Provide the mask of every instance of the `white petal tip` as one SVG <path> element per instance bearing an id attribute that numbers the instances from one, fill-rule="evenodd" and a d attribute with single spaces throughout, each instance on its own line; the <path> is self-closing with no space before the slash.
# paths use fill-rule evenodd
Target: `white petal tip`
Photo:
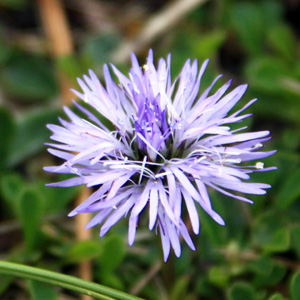
<path id="1" fill-rule="evenodd" d="M 71 211 L 68 215 L 68 217 L 72 217 L 78 214 L 78 212 L 76 211 Z"/>

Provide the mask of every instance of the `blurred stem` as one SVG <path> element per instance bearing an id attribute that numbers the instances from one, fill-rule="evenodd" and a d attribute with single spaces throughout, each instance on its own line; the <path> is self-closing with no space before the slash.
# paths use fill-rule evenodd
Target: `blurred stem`
<path id="1" fill-rule="evenodd" d="M 138 53 L 142 50 L 146 48 L 157 38 L 167 32 L 171 28 L 175 26 L 190 12 L 199 6 L 203 4 L 209 0 L 176 0 L 174 1 L 169 1 L 159 12 L 155 14 L 145 21 L 141 29 L 133 40 L 125 40 L 120 46 L 112 55 L 112 60 L 116 63 L 121 63 L 127 61 L 130 57 L 130 52 Z"/>
<path id="2" fill-rule="evenodd" d="M 11 275 L 27 279 L 40 281 L 48 284 L 57 286 L 94 297 L 95 299 L 110 300 L 118 299 L 121 300 L 144 300 L 138 297 L 127 294 L 123 292 L 81 279 L 71 276 L 62 274 L 55 272 L 42 269 L 14 263 L 10 262 L 0 261 L 0 272 L 7 275 Z"/>
<path id="3" fill-rule="evenodd" d="M 90 214 L 86 213 L 81 213 L 75 216 L 76 233 L 77 239 L 77 240 L 81 241 L 91 239 L 92 237 L 91 230 L 88 230 L 84 228 L 86 224 L 90 221 Z M 86 280 L 92 281 L 92 268 L 90 260 L 88 260 L 80 262 L 79 267 L 79 271 L 80 277 Z M 81 191 L 76 200 L 75 206 L 77 207 L 79 205 L 87 199 L 90 195 L 90 191 L 88 188 L 84 187 Z"/>
<path id="4" fill-rule="evenodd" d="M 60 0 L 37 0 L 39 11 L 48 43 L 48 48 L 51 54 L 55 59 L 67 55 L 71 55 L 73 52 L 73 45 L 71 32 L 68 23 L 62 4 Z M 69 105 L 71 102 L 73 95 L 74 94 L 70 91 L 71 83 L 70 79 L 62 72 L 58 72 L 58 77 L 61 88 L 61 92 L 62 100 L 64 105 Z"/>

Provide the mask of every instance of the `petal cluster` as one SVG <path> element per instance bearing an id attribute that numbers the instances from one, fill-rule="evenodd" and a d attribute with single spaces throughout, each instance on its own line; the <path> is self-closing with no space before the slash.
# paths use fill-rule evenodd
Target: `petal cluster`
<path id="1" fill-rule="evenodd" d="M 107 65 L 103 68 L 104 86 L 92 71 L 77 80 L 83 92 L 73 92 L 88 105 L 73 104 L 87 117 L 81 118 L 66 107 L 64 108 L 69 120 L 60 120 L 61 126 L 47 125 L 54 134 L 50 137 L 56 143 L 49 143 L 49 152 L 64 160 L 63 165 L 44 168 L 48 172 L 75 174 L 71 179 L 49 185 L 65 187 L 84 184 L 88 187 L 95 187 L 95 191 L 90 197 L 71 212 L 70 216 L 86 212 L 96 213 L 86 228 L 101 224 L 100 236 L 105 235 L 112 226 L 125 216 L 129 216 L 128 242 L 131 246 L 134 242 L 140 214 L 146 208 L 149 212 L 149 229 L 160 233 L 165 261 L 167 260 L 172 246 L 177 257 L 181 255 L 180 236 L 184 239 L 191 249 L 196 250 L 190 234 L 182 218 L 183 206 L 187 209 L 193 232 L 198 235 L 200 228 L 198 209 L 202 209 L 221 225 L 225 224 L 222 218 L 213 208 L 207 190 L 210 187 L 228 196 L 251 203 L 253 201 L 233 192 L 241 192 L 247 194 L 264 194 L 268 184 L 247 182 L 252 172 L 268 171 L 275 168 L 265 168 L 259 160 L 273 154 L 276 151 L 262 152 L 263 143 L 269 139 L 269 131 L 249 132 L 242 132 L 246 127 L 232 130 L 229 124 L 238 123 L 251 115 L 242 113 L 257 99 L 252 100 L 239 110 L 230 112 L 246 91 L 248 85 L 241 85 L 228 92 L 231 82 L 228 82 L 212 93 L 211 91 L 220 76 L 215 79 L 209 87 L 200 92 L 201 79 L 208 64 L 208 60 L 203 63 L 199 70 L 197 60 L 193 61 L 187 60 L 178 77 L 172 82 L 170 72 L 171 57 L 160 59 L 156 68 L 153 61 L 153 54 L 150 49 L 146 64 L 141 67 L 132 53 L 132 67 L 128 77 L 124 75 L 113 65 L 111 67 L 119 83 L 114 81 Z M 99 113 L 101 117 L 96 116 L 92 111 Z M 255 161 L 250 165 L 244 162 Z"/>

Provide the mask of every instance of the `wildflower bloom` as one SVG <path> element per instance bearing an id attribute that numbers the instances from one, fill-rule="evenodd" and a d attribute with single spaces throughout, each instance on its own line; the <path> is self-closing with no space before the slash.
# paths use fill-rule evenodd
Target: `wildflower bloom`
<path id="1" fill-rule="evenodd" d="M 275 151 L 261 152 L 262 143 L 270 139 L 268 131 L 240 133 L 245 127 L 233 131 L 227 124 L 240 122 L 251 114 L 240 114 L 257 100 L 251 100 L 241 109 L 232 113 L 230 111 L 245 93 L 247 85 L 241 85 L 226 94 L 231 82 L 227 82 L 214 93 L 210 94 L 212 88 L 221 76 L 217 77 L 205 91 L 199 94 L 201 79 L 209 60 L 204 62 L 199 71 L 197 61 L 187 60 L 176 80 L 172 83 L 170 72 L 171 57 L 160 59 L 157 69 L 153 62 L 153 54 L 150 49 L 146 65 L 140 66 L 134 54 L 132 54 L 132 67 L 127 78 L 115 66 L 111 66 L 120 84 L 113 82 L 108 66 L 104 65 L 105 88 L 92 71 L 78 80 L 82 93 L 74 91 L 76 95 L 97 111 L 113 125 L 114 130 L 110 130 L 103 122 L 87 109 L 75 102 L 76 107 L 87 117 L 82 119 L 65 106 L 64 110 L 71 121 L 60 120 L 62 126 L 48 125 L 53 134 L 50 138 L 59 143 L 51 144 L 48 152 L 66 161 L 59 167 L 45 167 L 46 171 L 77 175 L 65 181 L 48 185 L 64 187 L 84 184 L 88 187 L 97 187 L 96 191 L 85 201 L 73 210 L 69 216 L 87 212 L 96 213 L 92 220 L 85 227 L 89 228 L 102 223 L 100 236 L 105 235 L 112 226 L 123 217 L 129 215 L 128 241 L 131 246 L 134 241 L 140 213 L 145 209 L 149 210 L 149 230 L 156 228 L 160 233 L 165 261 L 168 257 L 172 246 L 177 257 L 181 255 L 180 235 L 192 250 L 196 249 L 181 215 L 182 207 L 186 207 L 194 234 L 198 234 L 200 227 L 197 206 L 204 210 L 214 220 L 221 225 L 225 224 L 222 218 L 213 208 L 207 190 L 210 187 L 228 196 L 251 203 L 252 201 L 240 195 L 236 195 L 229 191 L 260 195 L 266 193 L 264 189 L 271 187 L 267 184 L 247 182 L 250 173 L 270 170 L 275 168 L 264 168 L 260 161 L 248 167 L 244 162 L 262 159 L 273 154 Z"/>

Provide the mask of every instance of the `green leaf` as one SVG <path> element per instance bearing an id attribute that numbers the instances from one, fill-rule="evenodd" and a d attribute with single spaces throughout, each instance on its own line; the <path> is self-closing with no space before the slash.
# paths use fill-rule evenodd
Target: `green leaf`
<path id="1" fill-rule="evenodd" d="M 14 119 L 10 111 L 2 107 L 0 107 L 0 138 L 1 142 L 0 153 L 0 170 L 6 167 L 7 163 L 7 157 L 9 153 L 11 146 L 12 141 L 15 133 L 15 124 Z"/>
<path id="2" fill-rule="evenodd" d="M 116 49 L 120 41 L 120 39 L 118 35 L 114 34 L 102 34 L 104 35 L 90 36 L 84 41 L 84 42 L 80 51 L 83 56 L 89 58 L 93 64 L 94 64 L 98 65 L 102 67 L 103 64 L 110 60 L 110 56 L 112 52 Z"/>
<path id="3" fill-rule="evenodd" d="M 57 66 L 59 70 L 60 70 L 74 83 L 78 82 L 76 81 L 77 77 L 82 76 L 83 71 L 79 63 L 79 62 L 78 58 L 73 55 L 65 55 L 63 56 L 59 56 L 56 61 Z"/>
<path id="4" fill-rule="evenodd" d="M 279 217 L 277 213 L 270 211 L 263 215 L 262 215 L 255 221 L 253 231 L 253 242 L 261 247 L 264 251 L 269 252 L 283 252 L 288 250 L 290 246 L 290 230 L 286 227 L 284 223 L 284 219 Z"/>
<path id="5" fill-rule="evenodd" d="M 58 116 L 59 114 L 57 110 L 51 110 L 47 110 L 39 111 L 34 111 L 22 117 L 17 123 L 16 134 L 12 144 L 11 150 L 8 157 L 8 164 L 10 167 L 14 167 L 28 157 L 35 154 L 40 150 L 45 148 L 44 143 L 48 141 L 51 133 L 46 127 L 46 124 L 53 123 L 55 124 L 58 123 Z"/>
<path id="6" fill-rule="evenodd" d="M 292 245 L 295 249 L 297 253 L 299 258 L 300 258 L 300 225 L 296 225 L 291 228 L 291 233 Z"/>
<path id="7" fill-rule="evenodd" d="M 282 60 L 276 57 L 267 56 L 253 59 L 246 63 L 244 69 L 247 80 L 251 86 L 251 87 L 271 95 L 285 95 L 286 91 L 283 84 L 281 80 L 283 76 L 289 76 L 290 72 L 290 69 L 286 63 Z"/>
<path id="8" fill-rule="evenodd" d="M 56 288 L 52 286 L 44 283 L 32 280 L 30 280 L 29 283 L 29 288 L 32 300 L 42 300 L 40 299 L 47 300 L 54 300 L 58 299 L 58 295 L 55 289 Z"/>
<path id="9" fill-rule="evenodd" d="M 292 300 L 300 300 L 300 270 L 293 275 L 290 285 L 290 292 Z"/>
<path id="10" fill-rule="evenodd" d="M 35 249 L 41 242 L 40 237 L 40 228 L 43 212 L 43 200 L 38 192 L 32 189 L 25 188 L 20 195 L 18 204 L 19 206 L 19 218 L 21 223 L 25 241 L 26 248 L 29 252 Z"/>
<path id="11" fill-rule="evenodd" d="M 28 6 L 28 0 L 1 0 L 1 5 L 8 8 L 15 9 L 23 9 L 27 4 Z"/>
<path id="12" fill-rule="evenodd" d="M 190 277 L 186 276 L 182 276 L 182 277 L 177 278 L 174 283 L 170 294 L 170 298 L 168 299 L 177 300 L 185 299 L 187 292 L 189 289 Z"/>
<path id="13" fill-rule="evenodd" d="M 120 265 L 123 260 L 125 256 L 125 247 L 123 239 L 119 236 L 115 235 L 113 235 L 104 240 L 102 246 L 102 250 L 99 256 L 99 258 L 98 262 L 100 266 L 100 272 L 108 273 L 113 271 L 117 267 Z"/>
<path id="14" fill-rule="evenodd" d="M 267 40 L 270 46 L 280 55 L 284 58 L 290 60 L 294 59 L 295 55 L 295 39 L 293 34 L 290 28 L 284 24 L 279 24 L 276 26 L 268 26 L 268 29 Z"/>
<path id="15" fill-rule="evenodd" d="M 237 282 L 228 290 L 227 297 L 228 300 L 246 300 L 244 299 L 251 300 L 257 300 L 254 289 L 253 288 L 251 285 L 245 282 Z"/>
<path id="16" fill-rule="evenodd" d="M 84 241 L 80 241 L 73 245 L 66 254 L 66 259 L 68 262 L 75 263 L 87 260 L 90 260 L 94 258 L 98 257 L 101 252 L 102 248 L 101 244 L 97 241 L 90 240 L 86 240 Z"/>
<path id="17" fill-rule="evenodd" d="M 7 174 L 1 177 L 0 180 L 0 192 L 6 204 L 12 212 L 16 215 L 17 215 L 18 211 L 18 204 L 19 194 L 25 184 L 24 179 L 17 173 L 13 173 L 11 174 Z"/>
<path id="18" fill-rule="evenodd" d="M 281 282 L 285 275 L 287 270 L 286 269 L 284 266 L 278 265 L 273 265 L 271 272 L 269 274 L 265 274 L 261 273 L 257 274 L 253 282 L 254 285 L 258 287 L 263 286 L 275 286 Z"/>
<path id="19" fill-rule="evenodd" d="M 285 300 L 285 299 L 281 294 L 277 293 L 273 295 L 267 300 Z"/>
<path id="20" fill-rule="evenodd" d="M 290 232 L 289 228 L 282 228 L 275 232 L 270 242 L 271 243 L 268 243 L 263 247 L 266 251 L 271 252 L 284 252 L 288 250 L 290 246 Z"/>
<path id="21" fill-rule="evenodd" d="M 10 285 L 13 281 L 14 277 L 10 275 L 8 275 L 0 274 L 0 297 Z"/>
<path id="22" fill-rule="evenodd" d="M 66 187 L 68 188 L 50 187 L 44 185 L 50 182 L 42 180 L 43 181 L 37 182 L 36 187 L 44 197 L 45 209 L 45 213 L 57 213 L 61 212 L 67 208 L 67 206 L 78 194 L 82 186 Z M 71 176 L 63 174 L 62 176 L 58 176 L 58 178 L 55 178 L 55 181 L 63 181 Z"/>
<path id="23" fill-rule="evenodd" d="M 274 264 L 270 257 L 266 256 L 260 256 L 257 260 L 251 261 L 249 263 L 249 269 L 260 275 L 263 277 L 271 276 L 270 275 L 274 266 Z"/>
<path id="24" fill-rule="evenodd" d="M 229 21 L 231 25 L 237 34 L 238 38 L 244 49 L 244 50 L 250 54 L 257 54 L 261 52 L 263 43 L 264 33 L 264 17 L 261 9 L 258 4 L 248 1 L 236 1 L 231 8 L 229 16 Z"/>
<path id="25" fill-rule="evenodd" d="M 207 34 L 202 34 L 200 37 L 193 40 L 193 48 L 192 46 L 194 56 L 201 62 L 208 58 L 208 57 L 212 59 L 217 55 L 218 51 L 224 42 L 226 37 L 226 32 L 221 30 L 217 30 L 219 31 L 212 31 Z"/>
<path id="26" fill-rule="evenodd" d="M 6 40 L 5 41 L 5 36 L 1 29 L 2 29 L 0 26 L 0 64 L 1 66 L 6 63 L 6 62 L 9 58 L 11 51 L 10 47 Z"/>
<path id="27" fill-rule="evenodd" d="M 283 178 L 279 191 L 276 196 L 276 207 L 277 207 L 281 209 L 286 209 L 292 205 L 295 201 L 299 199 L 300 193 L 300 184 L 299 186 L 300 178 L 300 170 L 298 167 L 294 172 L 290 173 L 287 177 Z"/>
<path id="28" fill-rule="evenodd" d="M 230 275 L 228 271 L 228 267 L 212 266 L 210 269 L 208 277 L 210 282 L 215 285 L 222 288 L 222 287 L 226 287 L 229 281 L 230 277 Z"/>
<path id="29" fill-rule="evenodd" d="M 23 101 L 30 102 L 38 100 L 44 100 L 54 96 L 58 91 L 51 66 L 47 60 L 42 57 L 26 55 L 22 54 L 13 56 L 2 68 L 0 75 L 2 86 L 5 92 L 14 97 L 18 98 L 19 101 Z"/>

